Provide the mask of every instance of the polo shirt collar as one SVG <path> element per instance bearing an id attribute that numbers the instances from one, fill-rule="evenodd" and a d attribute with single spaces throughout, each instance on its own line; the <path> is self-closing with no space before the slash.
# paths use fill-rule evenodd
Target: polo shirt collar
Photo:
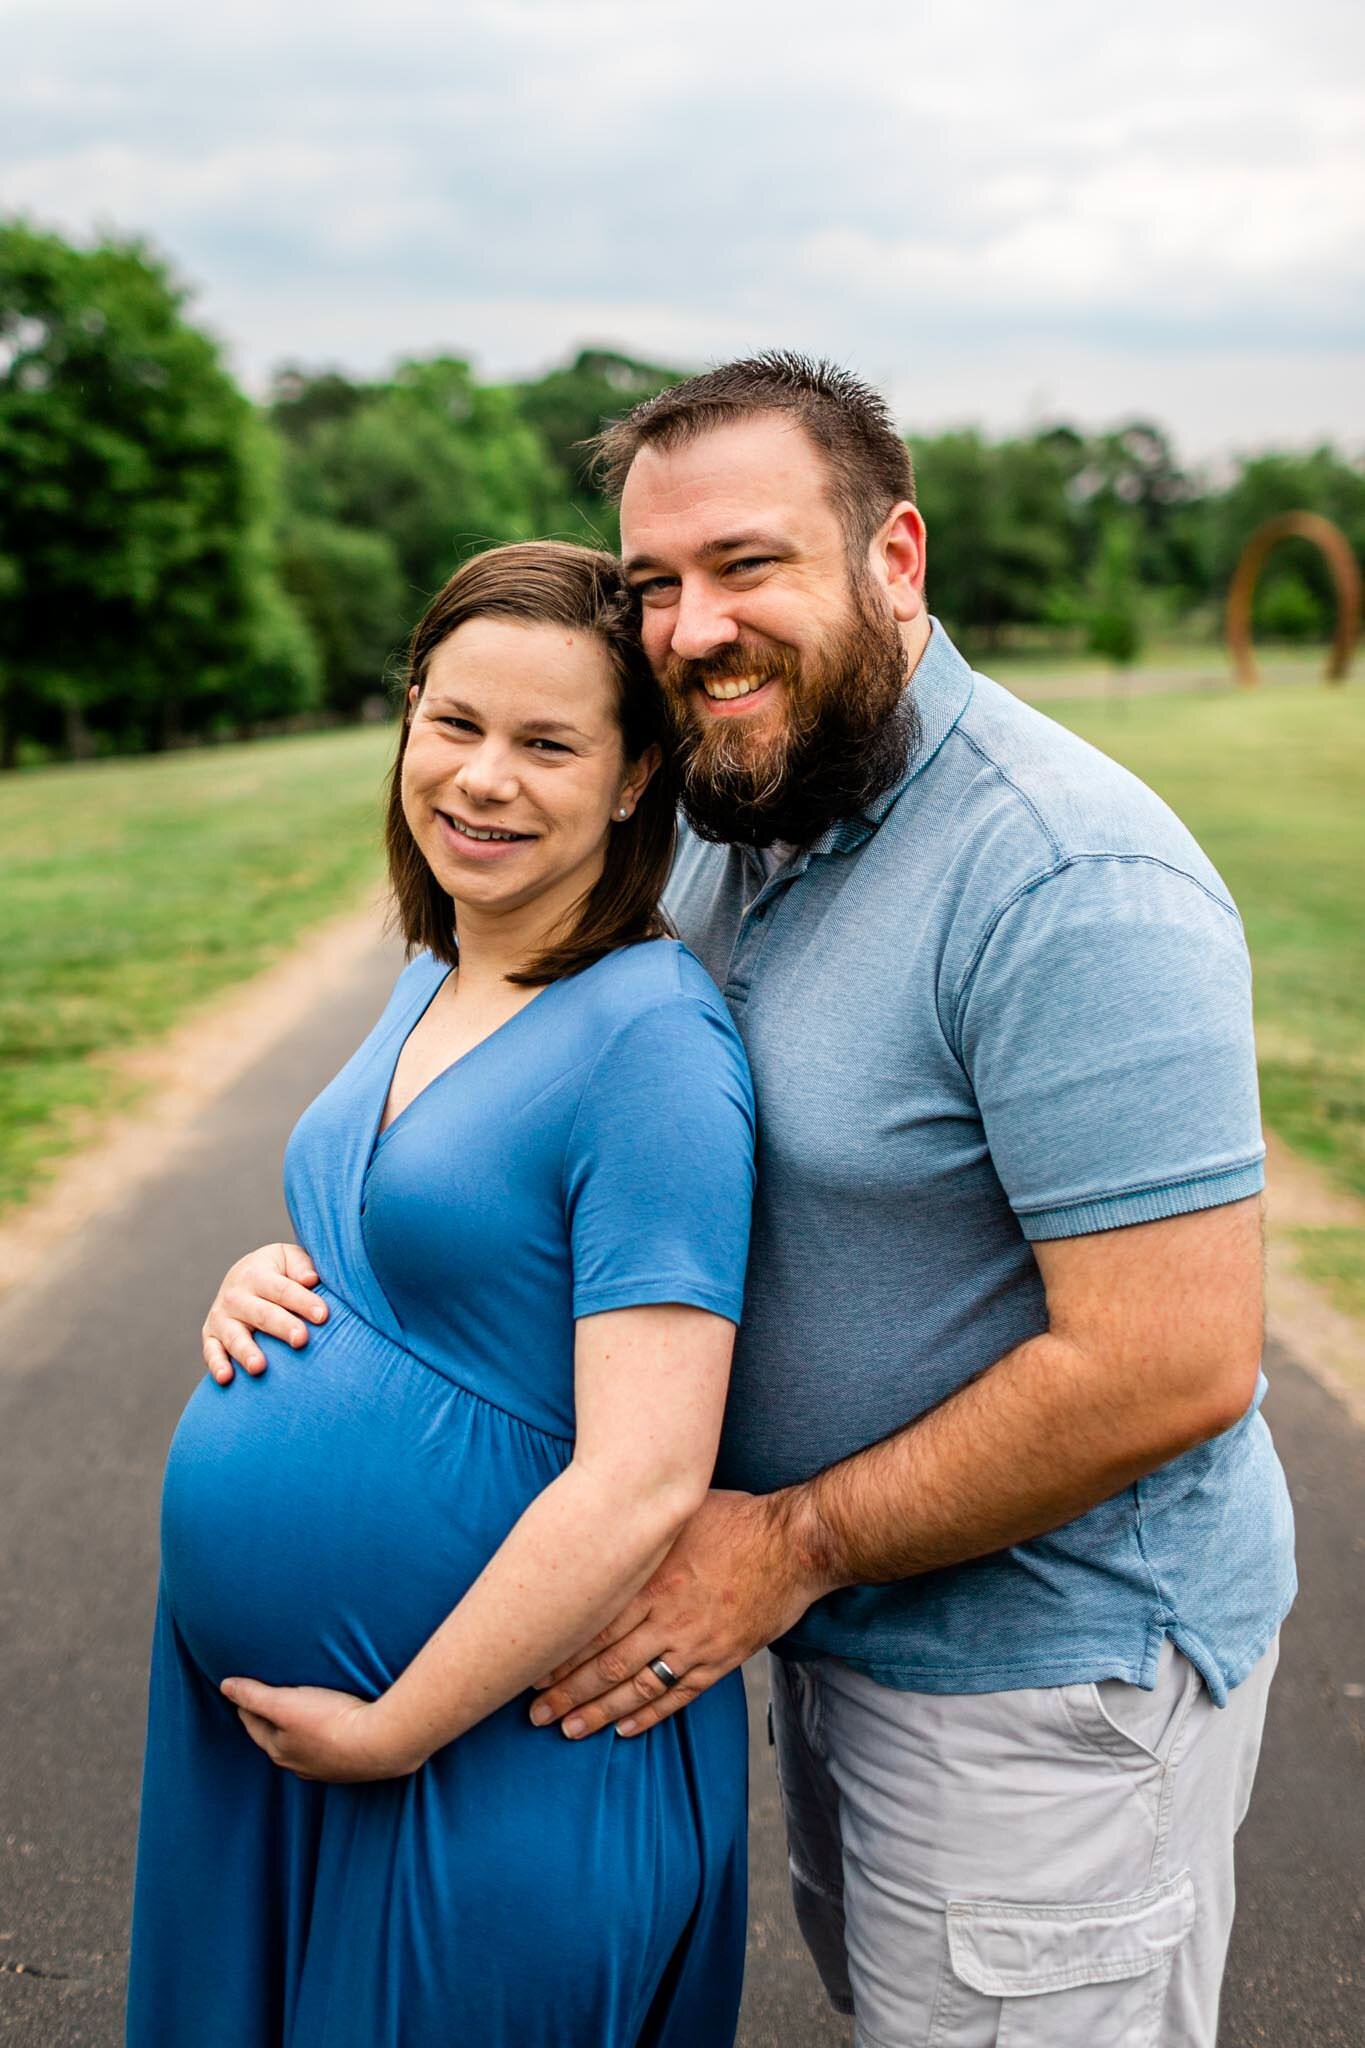
<path id="1" fill-rule="evenodd" d="M 837 820 L 795 859 L 791 872 L 799 873 L 813 856 L 852 851 L 865 842 L 878 828 L 914 778 L 929 764 L 965 711 L 973 691 L 973 673 L 938 620 L 931 617 L 931 635 L 908 683 L 920 721 L 917 747 L 903 775 L 861 811 Z"/>

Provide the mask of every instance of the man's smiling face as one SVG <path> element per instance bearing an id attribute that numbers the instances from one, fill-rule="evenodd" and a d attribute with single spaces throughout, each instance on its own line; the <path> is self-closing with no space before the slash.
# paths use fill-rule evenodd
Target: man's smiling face
<path id="1" fill-rule="evenodd" d="M 626 574 L 641 596 L 643 642 L 672 709 L 682 757 L 685 811 L 703 836 L 751 840 L 808 839 L 894 779 L 907 742 L 896 721 L 908 668 L 905 592 L 889 588 L 876 542 L 864 562 L 852 568 L 844 526 L 832 503 L 827 460 L 798 422 L 769 411 L 709 431 L 673 447 L 643 446 L 632 461 L 620 504 Z"/>

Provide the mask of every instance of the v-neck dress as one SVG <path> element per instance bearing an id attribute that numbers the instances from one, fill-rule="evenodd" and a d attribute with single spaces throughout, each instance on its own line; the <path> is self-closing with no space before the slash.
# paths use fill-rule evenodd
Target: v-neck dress
<path id="1" fill-rule="evenodd" d="M 742 1687 L 737 1673 L 643 1737 L 570 1740 L 529 1723 L 527 1696 L 511 1701 L 401 1780 L 359 1785 L 304 1783 L 269 1763 L 216 1688 L 231 1673 L 377 1696 L 396 1679 L 574 1449 L 574 1320 L 634 1304 L 687 1303 L 739 1320 L 752 1190 L 754 1109 L 744 1054 L 718 991 L 685 948 L 664 939 L 624 949 L 552 985 L 441 1075 L 378 1135 L 397 1055 L 447 971 L 425 954 L 404 970 L 378 1027 L 296 1126 L 285 1159 L 292 1223 L 320 1273 L 331 1316 L 300 1353 L 264 1336 L 265 1375 L 197 1385 L 169 1450 L 134 1917 L 128 2032 L 130 2048 L 722 2048 L 734 2038 L 744 1948 L 747 1751 Z"/>

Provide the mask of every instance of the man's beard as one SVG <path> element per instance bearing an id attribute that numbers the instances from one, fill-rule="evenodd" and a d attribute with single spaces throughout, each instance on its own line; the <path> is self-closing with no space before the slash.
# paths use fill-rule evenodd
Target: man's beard
<path id="1" fill-rule="evenodd" d="M 792 648 L 773 643 L 759 653 L 742 646 L 729 647 L 702 661 L 671 660 L 660 674 L 675 736 L 683 815 L 697 835 L 712 842 L 809 845 L 837 819 L 858 813 L 901 778 L 918 742 L 919 725 L 907 682 L 908 660 L 896 621 L 861 579 L 852 578 L 848 620 L 827 643 L 803 658 Z M 756 673 L 775 676 L 784 692 L 780 721 L 717 716 L 693 708 L 692 693 L 701 683 Z"/>

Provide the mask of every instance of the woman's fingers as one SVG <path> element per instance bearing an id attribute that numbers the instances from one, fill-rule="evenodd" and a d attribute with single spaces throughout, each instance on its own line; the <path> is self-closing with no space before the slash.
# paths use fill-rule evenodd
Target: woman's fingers
<path id="1" fill-rule="evenodd" d="M 239 1706 L 237 1710 L 239 1719 L 250 1737 L 255 1743 L 269 1754 L 276 1731 L 272 1723 L 247 1709 Z"/>
<path id="2" fill-rule="evenodd" d="M 313 1293 L 281 1274 L 245 1274 L 223 1286 L 210 1315 L 222 1313 L 257 1329 L 268 1329 L 270 1334 L 284 1336 L 287 1329 L 301 1342 L 306 1341 L 308 1324 L 317 1325 L 327 1320 L 327 1305 Z"/>
<path id="3" fill-rule="evenodd" d="M 215 1310 L 211 1311 L 201 1333 L 204 1359 L 211 1371 L 219 1354 L 241 1366 L 248 1374 L 257 1375 L 265 1370 L 266 1360 L 256 1343 L 251 1329 Z M 230 1364 L 226 1378 L 231 1378 Z"/>
<path id="4" fill-rule="evenodd" d="M 233 1363 L 219 1340 L 215 1337 L 205 1334 L 202 1341 L 202 1347 L 204 1362 L 209 1373 L 221 1385 L 227 1385 L 234 1376 Z"/>
<path id="5" fill-rule="evenodd" d="M 242 1324 L 227 1324 L 228 1334 L 226 1346 L 232 1356 L 250 1376 L 260 1376 L 266 1369 L 267 1361 L 264 1354 L 256 1343 L 252 1331 Z"/>
<path id="6" fill-rule="evenodd" d="M 244 1288 L 239 1289 L 247 1301 L 264 1300 L 292 1313 L 308 1323 L 319 1324 L 327 1320 L 327 1305 L 308 1286 L 286 1275 L 269 1275 L 254 1296 Z M 225 1300 L 231 1305 L 230 1299 L 225 1291 Z"/>
<path id="7" fill-rule="evenodd" d="M 205 1364 L 222 1385 L 231 1379 L 233 1361 L 254 1377 L 265 1371 L 266 1359 L 255 1342 L 253 1332 L 247 1325 L 226 1316 L 214 1308 L 206 1320 L 201 1333 L 201 1346 Z"/>
<path id="8" fill-rule="evenodd" d="M 238 1356 L 244 1333 L 248 1344 L 258 1332 L 270 1335 L 297 1349 L 307 1342 L 307 1326 L 287 1310 L 264 1298 L 243 1301 L 236 1297 L 211 1310 L 207 1325 L 210 1334 L 217 1335 L 234 1357 Z"/>
<path id="9" fill-rule="evenodd" d="M 256 1343 L 253 1331 L 246 1324 L 221 1315 L 212 1315 L 206 1327 L 206 1336 L 217 1338 L 228 1355 L 250 1375 L 257 1376 L 266 1369 L 266 1358 Z"/>
<path id="10" fill-rule="evenodd" d="M 273 1722 L 239 1705 L 237 1710 L 239 1719 L 248 1735 L 276 1766 L 305 1781 L 311 1781 L 313 1774 L 302 1768 L 297 1761 L 292 1761 L 285 1736 Z"/>
<path id="11" fill-rule="evenodd" d="M 319 1276 L 311 1259 L 303 1247 L 290 1243 L 284 1243 L 279 1248 L 283 1256 L 284 1270 L 289 1279 L 300 1284 L 305 1288 L 315 1288 L 319 1283 Z"/>
<path id="12" fill-rule="evenodd" d="M 282 1749 L 281 1732 L 271 1720 L 239 1704 L 236 1710 L 241 1724 L 250 1738 L 267 1756 L 271 1762 L 282 1768 L 289 1767 Z"/>
<path id="13" fill-rule="evenodd" d="M 254 1717 L 272 1718 L 272 1710 L 281 1704 L 281 1695 L 288 1689 L 268 1686 L 263 1682 L 244 1677 L 232 1676 L 221 1682 L 220 1690 L 238 1709 L 247 1711 Z"/>
<path id="14" fill-rule="evenodd" d="M 266 1369 L 266 1358 L 254 1340 L 262 1332 L 300 1350 L 307 1342 L 309 1325 L 276 1301 L 264 1295 L 251 1295 L 235 1288 L 226 1290 L 211 1310 L 204 1329 L 207 1363 L 207 1343 L 213 1340 L 248 1373 L 258 1374 Z M 298 1287 L 292 1290 L 298 1296 L 301 1313 L 306 1313 L 310 1322 L 317 1325 L 326 1320 L 327 1306 Z M 279 1282 L 280 1288 L 292 1287 L 292 1283 Z"/>

